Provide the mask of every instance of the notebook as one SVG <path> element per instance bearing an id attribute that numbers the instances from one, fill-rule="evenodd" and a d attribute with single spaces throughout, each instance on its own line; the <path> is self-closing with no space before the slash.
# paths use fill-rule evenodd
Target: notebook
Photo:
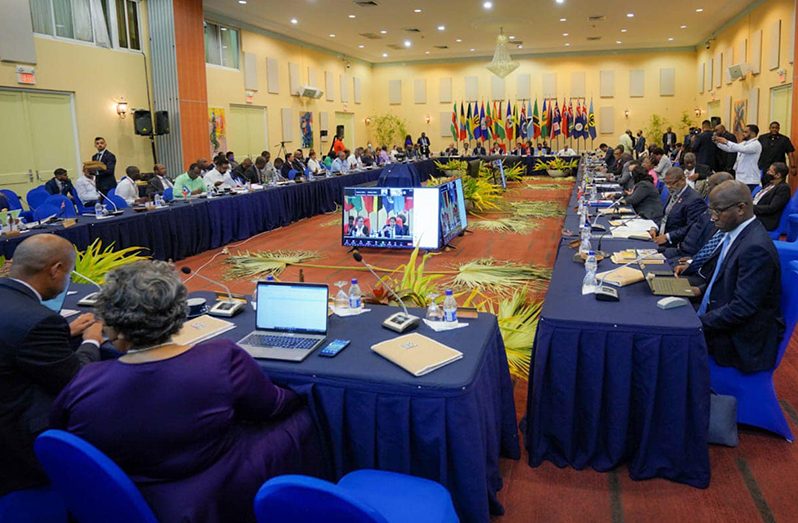
<path id="1" fill-rule="evenodd" d="M 643 281 L 644 277 L 642 271 L 628 267 L 622 267 L 597 274 L 596 275 L 597 280 L 601 283 L 605 283 L 620 287 Z"/>
<path id="2" fill-rule="evenodd" d="M 371 347 L 373 351 L 397 365 L 416 377 L 422 376 L 462 358 L 464 353 L 451 348 L 423 335 L 416 333 L 411 333 L 376 344 Z"/>
<path id="3" fill-rule="evenodd" d="M 192 346 L 235 328 L 235 324 L 224 320 L 207 315 L 202 315 L 185 322 L 181 329 L 172 339 L 175 344 Z"/>

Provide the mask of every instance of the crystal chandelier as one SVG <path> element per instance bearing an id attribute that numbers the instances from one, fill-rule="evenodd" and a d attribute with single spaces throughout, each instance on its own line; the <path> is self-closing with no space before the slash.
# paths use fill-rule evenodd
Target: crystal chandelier
<path id="1" fill-rule="evenodd" d="M 500 33 L 497 37 L 497 43 L 492 62 L 486 66 L 492 73 L 501 78 L 505 78 L 509 74 L 519 67 L 519 63 L 512 60 L 507 47 L 508 39 L 503 33 L 503 28 L 500 28 Z"/>

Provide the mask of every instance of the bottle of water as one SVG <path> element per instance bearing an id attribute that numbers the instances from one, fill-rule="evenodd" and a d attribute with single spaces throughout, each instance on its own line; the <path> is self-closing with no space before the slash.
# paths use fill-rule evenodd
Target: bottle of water
<path id="1" fill-rule="evenodd" d="M 590 240 L 591 234 L 589 225 L 585 225 L 581 231 L 581 240 L 579 250 L 579 255 L 586 255 L 592 248 Z"/>
<path id="2" fill-rule="evenodd" d="M 94 206 L 95 214 L 96 217 L 100 217 L 103 216 L 104 206 L 98 201 L 97 201 Z"/>
<path id="3" fill-rule="evenodd" d="M 349 308 L 354 311 L 359 311 L 362 307 L 362 295 L 361 290 L 358 284 L 358 280 L 354 278 L 351 281 L 351 285 L 349 291 Z"/>
<path id="4" fill-rule="evenodd" d="M 457 323 L 457 304 L 456 300 L 453 295 L 453 291 L 450 289 L 446 289 L 445 294 L 445 298 L 443 304 L 444 322 L 449 323 Z"/>
<path id="5" fill-rule="evenodd" d="M 597 189 L 595 184 L 594 183 L 591 187 L 590 194 L 590 200 L 592 201 L 596 201 L 597 197 Z"/>
<path id="6" fill-rule="evenodd" d="M 595 253 L 592 249 L 587 252 L 587 258 L 585 262 L 585 274 L 582 287 L 582 295 L 595 293 L 597 285 L 596 275 L 597 267 L 597 262 Z"/>
<path id="7" fill-rule="evenodd" d="M 154 196 L 154 203 L 155 207 L 159 208 L 163 206 L 163 201 L 161 195 L 157 192 Z"/>
<path id="8" fill-rule="evenodd" d="M 583 205 L 582 205 L 580 209 L 579 210 L 579 225 L 580 231 L 584 228 L 587 222 L 587 207 Z"/>

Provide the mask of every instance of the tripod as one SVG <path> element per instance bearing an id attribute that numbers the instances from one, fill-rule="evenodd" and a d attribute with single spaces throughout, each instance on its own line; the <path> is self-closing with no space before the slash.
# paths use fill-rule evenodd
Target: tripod
<path id="1" fill-rule="evenodd" d="M 285 142 L 281 140 L 278 151 L 276 156 L 278 157 L 285 158 L 287 151 L 285 147 Z"/>

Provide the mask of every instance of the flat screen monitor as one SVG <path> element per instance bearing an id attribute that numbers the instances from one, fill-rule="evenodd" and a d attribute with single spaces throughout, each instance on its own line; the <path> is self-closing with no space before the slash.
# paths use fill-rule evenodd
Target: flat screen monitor
<path id="1" fill-rule="evenodd" d="M 400 188 L 374 187 L 364 188 L 344 188 L 343 222 L 342 227 L 342 245 L 349 247 L 399 248 L 418 248 L 434 250 L 440 248 L 439 219 L 439 188 Z"/>
<path id="2" fill-rule="evenodd" d="M 451 239 L 458 235 L 466 229 L 467 225 L 467 218 L 463 188 L 462 179 L 457 178 L 454 180 L 446 183 L 439 186 L 441 236 L 443 245 L 448 244 Z"/>

